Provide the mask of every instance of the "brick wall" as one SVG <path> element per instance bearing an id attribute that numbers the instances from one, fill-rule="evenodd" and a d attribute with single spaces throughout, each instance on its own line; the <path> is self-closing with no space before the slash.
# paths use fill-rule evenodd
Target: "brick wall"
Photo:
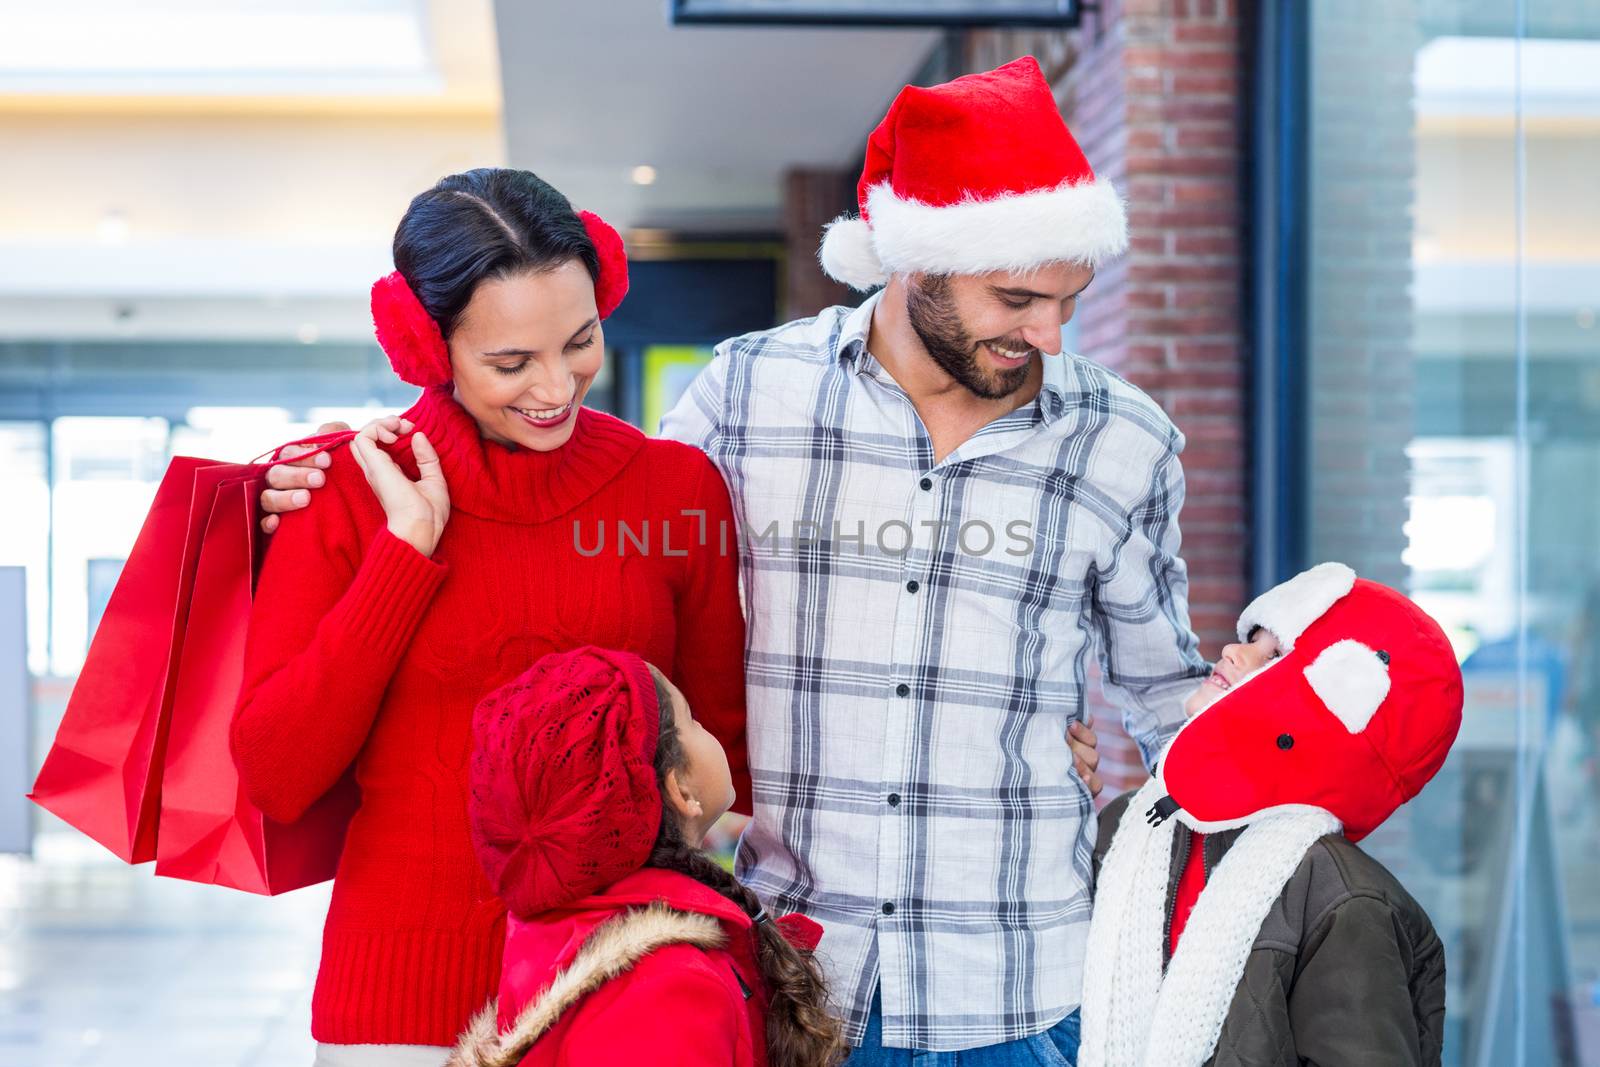
<path id="1" fill-rule="evenodd" d="M 785 175 L 784 206 L 784 224 L 786 255 L 783 274 L 782 322 L 814 315 L 826 306 L 858 303 L 860 297 L 822 273 L 817 257 L 822 232 L 826 224 L 846 212 L 855 210 L 855 187 L 859 172 L 859 165 L 854 169 L 791 169 Z"/>
<path id="2" fill-rule="evenodd" d="M 1244 60 L 1236 0 L 1103 0 L 1099 13 L 1086 13 L 1083 25 L 1071 33 L 991 32 L 970 35 L 967 70 L 987 69 L 1024 54 L 1035 54 L 1055 84 L 1064 115 L 1097 173 L 1111 178 L 1129 202 L 1130 254 L 1100 271 L 1080 311 L 1078 350 L 1132 380 L 1161 404 L 1189 439 L 1184 461 L 1189 491 L 1181 522 L 1191 581 L 1190 614 L 1208 657 L 1226 640 L 1250 591 L 1247 586 L 1247 357 L 1241 312 L 1244 212 L 1242 170 Z M 1108 773 L 1107 798 L 1143 778 L 1135 750 L 1104 709 L 1097 716 Z"/>

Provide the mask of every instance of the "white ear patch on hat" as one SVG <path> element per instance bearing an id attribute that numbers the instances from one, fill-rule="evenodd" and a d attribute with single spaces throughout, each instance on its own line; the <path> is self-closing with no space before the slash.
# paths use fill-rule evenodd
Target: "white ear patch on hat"
<path id="1" fill-rule="evenodd" d="M 1326 707 L 1342 722 L 1351 734 L 1359 734 L 1365 729 L 1389 692 L 1390 682 L 1386 659 L 1380 653 L 1354 639 L 1344 639 L 1326 648 L 1304 672 L 1308 682 Z"/>
<path id="2" fill-rule="evenodd" d="M 1356 574 L 1346 564 L 1326 561 L 1266 591 L 1249 604 L 1239 618 L 1237 630 L 1240 641 L 1248 642 L 1250 631 L 1258 626 L 1271 632 L 1278 640 L 1283 652 L 1287 654 L 1307 628 L 1354 588 Z"/>

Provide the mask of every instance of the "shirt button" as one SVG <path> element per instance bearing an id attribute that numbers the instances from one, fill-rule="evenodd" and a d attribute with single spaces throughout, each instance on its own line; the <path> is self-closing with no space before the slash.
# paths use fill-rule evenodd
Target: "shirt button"
<path id="1" fill-rule="evenodd" d="M 920 588 L 919 582 L 915 580 L 911 580 L 906 583 L 906 590 L 910 593 L 916 593 Z"/>
<path id="2" fill-rule="evenodd" d="M 881 910 L 884 915 L 893 915 L 895 911 L 895 905 L 891 902 L 885 902 L 882 906 Z"/>
<path id="3" fill-rule="evenodd" d="M 919 484 L 921 489 L 925 491 L 930 490 L 933 486 L 932 478 L 922 477 Z"/>
<path id="4" fill-rule="evenodd" d="M 910 691 L 909 685 L 905 683 L 900 683 L 896 688 L 895 692 L 899 696 L 904 697 L 909 695 Z"/>
<path id="5" fill-rule="evenodd" d="M 898 807 L 901 801 L 901 796 L 897 793 L 891 793 L 887 798 L 888 804 L 892 807 Z"/>

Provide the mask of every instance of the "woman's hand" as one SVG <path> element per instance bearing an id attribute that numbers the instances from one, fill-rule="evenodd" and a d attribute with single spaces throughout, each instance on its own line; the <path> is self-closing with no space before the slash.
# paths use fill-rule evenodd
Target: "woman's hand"
<path id="1" fill-rule="evenodd" d="M 327 451 L 305 456 L 319 447 L 314 445 L 287 445 L 279 452 L 281 461 L 268 469 L 265 488 L 260 495 L 260 508 L 264 514 L 260 521 L 261 529 L 268 534 L 274 533 L 280 522 L 279 515 L 309 506 L 314 491 L 326 484 L 326 470 L 331 466 L 331 458 Z M 393 443 L 399 434 L 409 433 L 413 427 L 411 422 L 398 416 L 386 416 L 368 423 L 361 432 L 373 435 L 385 443 Z M 316 431 L 318 435 L 350 430 L 349 425 L 339 420 L 320 425 Z"/>
<path id="2" fill-rule="evenodd" d="M 391 431 L 375 422 L 365 428 L 350 442 L 354 456 L 385 513 L 389 530 L 425 556 L 431 557 L 445 528 L 450 512 L 449 494 L 436 451 L 420 430 L 411 437 L 411 448 L 419 470 L 419 479 L 414 483 L 376 442 L 386 436 L 388 442 L 395 439 Z"/>

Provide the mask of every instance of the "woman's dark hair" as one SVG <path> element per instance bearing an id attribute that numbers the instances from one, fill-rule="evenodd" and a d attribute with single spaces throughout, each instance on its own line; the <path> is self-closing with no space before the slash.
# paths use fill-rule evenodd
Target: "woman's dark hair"
<path id="1" fill-rule="evenodd" d="M 505 168 L 481 168 L 446 177 L 413 199 L 396 231 L 393 246 L 394 264 L 448 340 L 478 285 L 485 280 L 551 270 L 571 260 L 580 260 L 593 280 L 599 277 L 599 257 L 584 225 L 566 197 L 532 172 Z"/>
<path id="2" fill-rule="evenodd" d="M 661 826 L 648 866 L 679 872 L 701 882 L 735 903 L 756 922 L 757 964 L 772 996 L 766 1015 L 767 1060 L 774 1067 L 829 1067 L 840 1062 L 847 1049 L 839 1022 L 827 1010 L 825 981 L 813 956 L 793 946 L 765 914 L 761 901 L 704 851 L 688 844 L 671 808 L 663 803 Z M 659 737 L 654 765 L 658 780 L 664 791 L 668 771 L 682 770 L 688 761 L 676 728 L 671 697 L 661 673 L 651 667 L 660 713 Z"/>

